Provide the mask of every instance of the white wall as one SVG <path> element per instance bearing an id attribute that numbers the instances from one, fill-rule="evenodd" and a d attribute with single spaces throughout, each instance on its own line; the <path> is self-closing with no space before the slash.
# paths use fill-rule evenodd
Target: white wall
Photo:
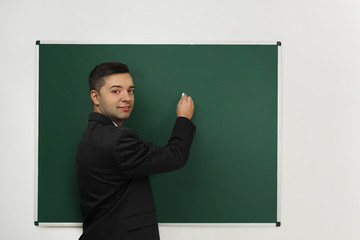
<path id="1" fill-rule="evenodd" d="M 0 124 L 0 239 L 29 239 L 50 240 L 77 239 L 81 232 L 81 228 L 40 228 L 34 226 L 34 166 L 35 70 L 35 40 L 85 40 L 141 42 L 242 42 L 283 41 L 283 143 L 282 196 L 281 200 L 282 224 L 281 228 L 265 227 L 160 227 L 162 240 L 223 239 L 274 239 L 278 240 L 299 239 L 360 239 L 360 154 L 358 148 L 360 144 L 360 29 L 360 2 L 356 0 L 303 0 L 299 1 L 283 0 L 178 0 L 134 0 L 130 1 L 112 0 L 97 1 L 91 0 L 31 0 L 0 0 L 0 7 Z"/>

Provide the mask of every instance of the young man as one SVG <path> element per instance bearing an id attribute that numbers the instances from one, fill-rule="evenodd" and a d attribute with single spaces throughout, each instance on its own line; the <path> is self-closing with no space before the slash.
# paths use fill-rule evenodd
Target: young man
<path id="1" fill-rule="evenodd" d="M 83 135 L 77 151 L 77 179 L 83 217 L 83 233 L 80 238 L 81 240 L 133 239 L 150 240 L 159 238 L 157 217 L 150 182 L 148 176 L 152 174 L 167 172 L 181 168 L 186 164 L 189 154 L 190 148 L 195 132 L 195 127 L 191 120 L 194 109 L 194 104 L 192 98 L 186 95 L 182 96 L 177 106 L 177 118 L 170 138 L 167 145 L 161 147 L 141 140 L 135 132 L 128 128 L 122 127 L 124 120 L 129 118 L 134 105 L 134 92 L 135 88 L 128 68 L 124 63 L 110 62 L 97 65 L 89 75 L 90 92 L 95 112 L 90 113 L 88 126 Z"/>

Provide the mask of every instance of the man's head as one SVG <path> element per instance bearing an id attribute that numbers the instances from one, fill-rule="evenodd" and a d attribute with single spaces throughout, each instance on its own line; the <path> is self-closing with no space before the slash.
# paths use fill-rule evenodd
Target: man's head
<path id="1" fill-rule="evenodd" d="M 108 62 L 97 65 L 89 75 L 89 81 L 91 97 L 94 104 L 94 112 L 98 112 L 108 117 L 120 127 L 125 119 L 129 118 L 134 104 L 134 85 L 128 67 L 124 64 L 117 62 Z"/>

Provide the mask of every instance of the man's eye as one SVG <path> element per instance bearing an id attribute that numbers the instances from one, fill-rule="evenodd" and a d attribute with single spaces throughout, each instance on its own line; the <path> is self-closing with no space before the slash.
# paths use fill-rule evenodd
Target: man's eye
<path id="1" fill-rule="evenodd" d="M 127 92 L 132 93 L 136 92 L 135 91 L 134 89 L 131 89 Z"/>
<path id="2" fill-rule="evenodd" d="M 119 94 L 119 90 L 113 90 L 112 92 L 117 94 L 118 92 Z"/>

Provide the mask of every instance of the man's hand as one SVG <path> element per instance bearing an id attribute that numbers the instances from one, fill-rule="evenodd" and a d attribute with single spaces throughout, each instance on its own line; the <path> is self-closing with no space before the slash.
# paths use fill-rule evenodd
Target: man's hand
<path id="1" fill-rule="evenodd" d="M 193 115 L 194 109 L 194 105 L 193 101 L 191 97 L 186 95 L 187 94 L 183 94 L 183 95 L 180 100 L 177 106 L 177 116 L 180 117 L 180 116 L 185 117 L 189 119 L 191 119 Z"/>

